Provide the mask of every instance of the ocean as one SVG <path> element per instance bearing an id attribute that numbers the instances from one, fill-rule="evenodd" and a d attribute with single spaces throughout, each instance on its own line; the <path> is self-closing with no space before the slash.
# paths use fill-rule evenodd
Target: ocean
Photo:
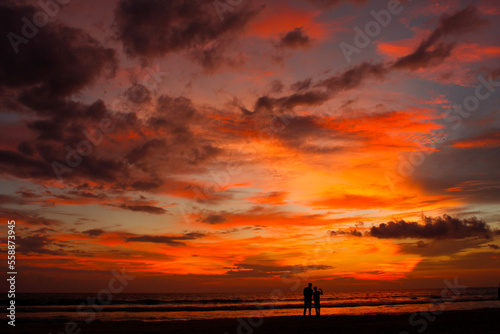
<path id="1" fill-rule="evenodd" d="M 169 293 L 147 294 L 127 293 L 117 294 L 112 297 L 111 303 L 97 304 L 94 309 L 90 308 L 88 299 L 95 300 L 97 295 L 77 293 L 42 293 L 16 294 L 16 317 L 21 322 L 55 321 L 60 322 L 93 320 L 106 321 L 162 321 L 250 317 L 303 315 L 303 301 L 301 293 L 284 293 L 278 298 L 276 293 L 197 293 L 183 294 Z M 500 303 L 497 298 L 497 287 L 490 288 L 468 288 L 455 295 L 449 290 L 442 296 L 442 289 L 401 290 L 333 292 L 325 291 L 321 301 L 321 315 L 349 315 L 396 314 L 438 310 L 465 310 L 487 308 L 500 308 Z M 312 312 L 314 316 L 314 305 Z"/>

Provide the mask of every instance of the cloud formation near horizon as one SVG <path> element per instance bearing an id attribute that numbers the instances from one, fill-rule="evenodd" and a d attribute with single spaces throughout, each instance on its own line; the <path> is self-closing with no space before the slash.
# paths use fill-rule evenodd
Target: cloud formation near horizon
<path id="1" fill-rule="evenodd" d="M 472 237 L 476 237 L 488 239 L 492 237 L 493 232 L 487 223 L 474 217 L 462 219 L 456 218 L 446 215 L 442 217 L 424 217 L 424 224 L 419 224 L 416 222 L 407 222 L 403 220 L 395 222 L 383 223 L 378 226 L 373 226 L 370 230 L 370 235 L 377 238 L 387 238 L 402 239 L 407 238 L 440 239 L 460 239 Z"/>
<path id="2" fill-rule="evenodd" d="M 167 236 L 147 235 L 130 237 L 126 238 L 126 242 L 141 242 L 156 243 L 165 244 L 169 246 L 185 246 L 185 243 L 181 241 L 200 239 L 205 234 L 191 232 L 193 233 L 188 233 L 183 235 L 173 236 Z"/>

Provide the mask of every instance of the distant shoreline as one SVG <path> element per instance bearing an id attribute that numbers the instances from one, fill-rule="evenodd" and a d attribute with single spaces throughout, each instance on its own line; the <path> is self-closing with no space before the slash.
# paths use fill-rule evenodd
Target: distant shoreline
<path id="1" fill-rule="evenodd" d="M 184 334 L 201 333 L 206 334 L 271 333 L 275 334 L 286 333 L 299 333 L 303 334 L 312 333 L 368 333 L 372 334 L 383 333 L 397 333 L 406 332 L 410 334 L 415 333 L 425 325 L 425 334 L 437 333 L 442 334 L 468 333 L 495 334 L 499 332 L 500 307 L 486 309 L 459 311 L 448 311 L 432 316 L 434 320 L 426 323 L 418 322 L 409 323 L 411 314 L 387 315 L 389 314 L 359 316 L 355 315 L 336 315 L 316 317 L 290 316 L 276 316 L 264 318 L 249 319 L 218 319 L 202 320 L 149 322 L 133 321 L 107 322 L 95 321 L 89 324 L 80 324 L 81 334 L 89 333 L 96 334 L 105 333 L 109 334 L 118 333 L 169 333 Z M 33 323 L 27 323 L 19 322 L 14 329 L 7 329 L 7 333 L 31 333 L 35 334 L 54 333 L 64 333 L 65 324 L 53 320 Z"/>

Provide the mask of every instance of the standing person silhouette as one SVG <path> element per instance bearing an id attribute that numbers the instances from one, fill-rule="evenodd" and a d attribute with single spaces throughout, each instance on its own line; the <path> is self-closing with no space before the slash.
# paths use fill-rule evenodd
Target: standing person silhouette
<path id="1" fill-rule="evenodd" d="M 313 298 L 314 296 L 314 304 L 315 308 L 316 316 L 320 316 L 320 296 L 324 294 L 323 293 L 322 289 L 317 290 L 319 289 L 316 287 L 314 287 Z"/>
<path id="2" fill-rule="evenodd" d="M 305 290 L 303 291 L 304 299 L 304 316 L 306 316 L 306 311 L 308 307 L 309 310 L 309 316 L 311 316 L 312 301 L 313 293 L 312 287 L 312 283 L 309 283 L 307 287 L 303 289 Z"/>

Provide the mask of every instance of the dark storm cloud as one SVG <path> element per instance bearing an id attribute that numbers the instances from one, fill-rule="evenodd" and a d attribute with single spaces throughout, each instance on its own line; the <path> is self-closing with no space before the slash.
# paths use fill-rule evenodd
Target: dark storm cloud
<path id="1" fill-rule="evenodd" d="M 284 88 L 284 84 L 279 80 L 273 80 L 271 83 L 271 87 L 270 92 L 273 93 L 280 93 L 282 92 Z"/>
<path id="2" fill-rule="evenodd" d="M 278 99 L 278 104 L 284 109 L 292 109 L 299 106 L 313 106 L 320 105 L 328 100 L 328 95 L 324 93 L 319 91 L 309 91 L 305 93 L 301 93 L 293 94 L 285 98 Z"/>
<path id="3" fill-rule="evenodd" d="M 116 71 L 117 63 L 114 50 L 103 47 L 94 39 L 83 31 L 60 25 L 50 24 L 38 30 L 38 34 L 27 43 L 19 46 L 20 52 L 16 55 L 7 38 L 2 39 L 4 53 L 0 53 L 0 88 L 5 87 L 18 101 L 16 107 L 20 112 L 36 113 L 38 117 L 32 117 L 25 125 L 36 136 L 36 140 L 24 140 L 17 144 L 17 152 L 5 149 L 0 152 L 0 172 L 26 179 L 57 179 L 52 163 L 57 162 L 65 163 L 68 153 L 66 147 L 76 150 L 78 144 L 89 139 L 83 134 L 84 129 L 90 132 L 98 128 L 101 120 L 105 118 L 111 119 L 119 134 L 125 135 L 127 131 L 141 133 L 143 124 L 134 113 L 118 114 L 111 112 L 101 100 L 88 104 L 70 100 L 69 96 L 92 84 L 98 77 L 104 74 L 112 75 Z M 114 182 L 121 180 L 130 180 L 125 187 L 138 187 L 142 189 L 161 186 L 161 182 L 152 174 L 148 181 L 149 187 L 144 180 L 121 178 L 128 175 L 128 167 L 120 155 L 125 155 L 137 165 L 140 158 L 137 151 L 123 152 L 119 142 L 114 142 L 115 148 L 111 154 L 93 154 L 83 158 L 76 168 L 64 175 L 67 180 L 87 179 Z M 19 31 L 23 25 L 22 17 L 33 17 L 34 8 L 27 6 L 12 6 L 0 5 L 0 17 L 5 35 L 11 31 Z M 194 147 L 194 164 L 214 154 L 217 150 L 208 143 Z M 178 141 L 182 141 L 182 125 L 178 123 L 177 129 L 173 129 L 175 133 L 181 133 Z M 137 100 L 133 90 L 128 90 L 126 96 L 130 99 Z M 191 144 L 195 145 L 197 140 L 190 140 Z M 154 143 L 155 137 L 148 141 Z M 148 144 L 142 142 L 141 147 Z M 151 154 L 158 153 L 153 150 Z"/>
<path id="4" fill-rule="evenodd" d="M 268 97 L 261 97 L 257 102 L 255 106 L 256 112 L 260 107 L 269 110 L 273 107 L 278 107 L 282 109 L 292 109 L 299 106 L 309 106 L 320 105 L 327 101 L 340 92 L 357 88 L 363 84 L 366 80 L 371 78 L 382 79 L 388 72 L 385 66 L 381 64 L 364 63 L 340 73 L 336 74 L 320 81 L 313 86 L 317 88 L 321 87 L 326 89 L 326 91 L 322 91 L 314 89 L 299 93 L 295 93 L 288 96 L 276 99 L 272 99 Z M 301 91 L 307 89 L 311 84 L 308 79 L 291 84 L 293 89 Z"/>
<path id="5" fill-rule="evenodd" d="M 57 180 L 51 162 L 65 162 L 67 154 L 65 147 L 75 148 L 86 137 L 81 134 L 84 129 L 95 129 L 102 118 L 110 118 L 116 126 L 115 133 L 105 138 L 106 148 L 94 147 L 94 153 L 84 158 L 79 166 L 63 176 L 69 182 L 102 181 L 112 183 L 115 189 L 155 191 L 165 186 L 164 174 L 171 175 L 180 172 L 203 172 L 205 164 L 224 153 L 217 145 L 218 141 L 205 138 L 192 128 L 202 124 L 211 130 L 208 120 L 188 98 L 161 96 L 157 101 L 158 108 L 149 117 L 141 118 L 135 113 L 116 113 L 99 100 L 89 104 L 70 100 L 70 95 L 91 84 L 101 75 L 114 72 L 116 61 L 113 50 L 104 48 L 82 31 L 58 25 L 49 25 L 40 30 L 39 35 L 20 48 L 27 47 L 19 55 L 19 67 L 24 61 L 33 73 L 22 72 L 18 78 L 8 73 L 0 72 L 0 85 L 16 92 L 16 100 L 26 109 L 36 113 L 38 117 L 27 122 L 26 126 L 37 139 L 17 142 L 17 149 L 4 149 L 0 151 L 0 172 L 25 179 Z M 319 106 L 340 92 L 358 88 L 371 78 L 382 79 L 389 70 L 382 64 L 364 63 L 348 70 L 331 76 L 316 83 L 309 80 L 299 81 L 291 87 L 297 91 L 284 97 L 261 96 L 255 103 L 254 110 L 269 114 L 281 113 L 302 106 Z M 133 26 L 132 18 L 138 15 L 140 19 L 128 37 L 131 48 L 139 39 L 140 27 L 153 30 L 154 22 L 146 22 L 145 17 L 153 16 L 157 23 L 161 21 L 152 10 L 157 6 L 175 9 L 169 15 L 164 26 L 160 25 L 159 31 L 171 28 L 185 30 L 192 26 L 194 30 L 189 43 L 176 45 L 173 37 L 177 32 L 169 32 L 165 38 L 174 45 L 159 46 L 157 52 L 170 52 L 179 49 L 190 49 L 226 34 L 226 30 L 219 28 L 220 35 L 201 32 L 197 30 L 203 22 L 203 13 L 201 23 L 195 22 L 186 15 L 193 9 L 193 3 L 150 1 L 121 1 L 117 11 L 117 20 L 129 27 Z M 299 138 L 315 139 L 319 133 L 327 133 L 312 120 L 290 117 L 288 126 L 276 136 L 289 145 L 313 152 L 331 152 L 339 149 L 335 147 L 313 147 Z M 34 10 L 30 7 L 7 7 L 3 5 L 0 10 L 3 16 L 29 14 Z M 230 21 L 251 12 L 242 6 L 241 11 L 234 11 L 226 19 Z M 215 25 L 242 25 L 243 22 L 236 23 L 222 22 L 216 17 Z M 155 41 L 151 41 L 144 54 L 154 53 Z M 142 4 L 147 7 L 145 12 L 133 12 L 130 8 L 141 8 Z M 43 63 L 37 63 L 32 53 L 42 55 Z M 243 113 L 254 115 L 256 113 L 241 107 Z M 180 15 L 179 27 L 173 27 L 177 19 L 175 15 Z M 7 25 L 22 22 L 6 19 Z M 125 95 L 129 100 L 134 98 L 129 90 Z M 114 135 L 127 139 L 127 143 L 116 139 Z M 444 31 L 453 30 L 444 23 Z M 99 58 L 102 63 L 94 63 L 93 58 Z M 74 61 L 69 65 L 66 57 Z M 278 94 L 283 88 L 272 91 Z M 146 128 L 154 131 L 142 131 Z"/>
<path id="6" fill-rule="evenodd" d="M 370 231 L 371 236 L 379 238 L 392 238 L 396 239 L 409 238 L 438 239 L 461 239 L 470 237 L 491 238 L 493 233 L 487 223 L 476 218 L 462 219 L 455 218 L 445 215 L 442 217 L 425 217 L 424 224 L 419 224 L 415 222 L 407 222 L 403 220 L 395 222 L 384 223 L 377 226 L 373 226 Z"/>
<path id="7" fill-rule="evenodd" d="M 171 246 L 183 246 L 186 244 L 181 241 L 189 240 L 193 240 L 201 238 L 205 236 L 205 234 L 197 233 L 187 233 L 187 234 L 176 236 L 156 236 L 146 235 L 126 238 L 126 242 L 143 242 L 156 243 L 165 244 Z"/>
<path id="8" fill-rule="evenodd" d="M 27 200 L 21 196 L 20 197 L 16 196 L 4 195 L 0 195 L 0 204 L 16 204 L 21 205 L 29 203 L 29 200 Z"/>
<path id="9" fill-rule="evenodd" d="M 370 79 L 383 80 L 391 71 L 400 69 L 415 70 L 422 67 L 432 66 L 441 62 L 449 56 L 454 44 L 447 44 L 441 40 L 446 36 L 459 36 L 477 29 L 488 22 L 480 18 L 478 9 L 473 6 L 469 6 L 451 16 L 446 14 L 441 17 L 439 25 L 427 39 L 422 42 L 418 48 L 408 55 L 399 59 L 393 64 L 364 62 L 349 69 L 313 83 L 301 81 L 292 84 L 292 88 L 298 92 L 278 98 L 271 98 L 267 94 L 257 99 L 253 111 L 275 111 L 282 112 L 286 109 L 292 109 L 299 106 L 307 106 L 320 105 L 334 97 L 341 92 L 358 88 Z M 317 90 L 321 87 L 325 90 Z M 309 90 L 310 85 L 314 88 Z"/>
<path id="10" fill-rule="evenodd" d="M 104 199 L 108 196 L 104 193 L 99 193 L 98 190 L 94 189 L 93 192 L 81 190 L 73 190 L 66 192 L 70 195 L 75 196 L 78 198 L 102 199 Z M 81 185 L 81 188 L 86 189 L 90 188 L 88 184 L 84 185 Z"/>
<path id="11" fill-rule="evenodd" d="M 166 149 L 167 145 L 165 140 L 161 139 L 154 138 L 137 147 L 132 149 L 126 156 L 127 161 L 132 164 L 136 164 L 139 162 L 144 160 L 150 154 L 157 150 Z"/>
<path id="12" fill-rule="evenodd" d="M 366 4 L 367 0 L 303 0 L 305 1 L 321 8 L 328 8 L 333 7 L 345 2 L 348 3 L 352 3 L 358 5 Z"/>
<path id="13" fill-rule="evenodd" d="M 146 104 L 151 102 L 152 98 L 152 94 L 150 90 L 142 84 L 139 84 L 135 83 L 125 92 L 125 96 L 126 96 L 129 102 L 139 104 Z"/>
<path id="14" fill-rule="evenodd" d="M 486 25 L 488 21 L 481 18 L 479 11 L 474 5 L 469 6 L 453 15 L 444 14 L 440 19 L 439 25 L 428 38 L 424 40 L 414 52 L 397 60 L 393 67 L 399 69 L 403 69 L 416 70 L 420 68 L 437 65 L 441 63 L 450 56 L 451 52 L 455 47 L 455 43 L 448 43 L 442 40 L 448 36 L 459 36 L 476 30 L 481 27 Z"/>
<path id="15" fill-rule="evenodd" d="M 210 224 L 212 225 L 221 224 L 227 221 L 227 219 L 222 215 L 217 215 L 213 214 L 208 216 L 201 221 L 204 223 Z"/>
<path id="16" fill-rule="evenodd" d="M 145 123 L 160 132 L 166 133 L 160 141 L 156 140 L 147 145 L 161 148 L 166 145 L 163 141 L 166 137 L 168 146 L 167 151 L 171 153 L 170 165 L 173 169 L 176 161 L 180 163 L 179 169 L 185 168 L 185 164 L 196 166 L 203 162 L 215 157 L 223 152 L 210 141 L 206 140 L 201 136 L 195 136 L 190 127 L 197 124 L 202 124 L 206 127 L 210 125 L 201 113 L 198 112 L 191 100 L 183 97 L 173 98 L 162 94 L 158 99 L 157 111 Z M 172 158 L 177 156 L 177 161 Z"/>
<path id="17" fill-rule="evenodd" d="M 423 248 L 427 247 L 427 244 L 424 242 L 420 240 L 420 241 L 417 242 L 416 245 L 417 248 Z"/>
<path id="18" fill-rule="evenodd" d="M 274 98 L 267 95 L 262 97 L 258 98 L 254 106 L 254 111 L 257 112 L 272 113 L 270 112 L 277 111 L 282 112 L 287 109 L 289 110 L 301 106 L 315 106 L 320 105 L 329 100 L 329 96 L 327 93 L 317 90 L 313 90 L 303 93 L 295 93 L 291 95 L 283 97 L 278 98 Z"/>
<path id="19" fill-rule="evenodd" d="M 35 152 L 34 148 L 27 142 L 22 141 L 24 142 L 19 143 L 17 149 L 17 151 L 21 153 L 26 156 L 32 156 Z"/>
<path id="20" fill-rule="evenodd" d="M 84 231 L 81 233 L 84 233 L 91 237 L 97 237 L 105 233 L 105 231 L 101 229 L 91 229 L 89 230 Z"/>
<path id="21" fill-rule="evenodd" d="M 135 112 L 125 113 L 112 111 L 100 100 L 89 105 L 64 99 L 46 99 L 37 95 L 24 96 L 24 103 L 45 118 L 26 122 L 26 126 L 36 136 L 36 140 L 25 140 L 17 145 L 18 151 L 0 150 L 0 172 L 26 179 L 52 180 L 58 178 L 52 164 L 56 162 L 67 165 L 68 152 L 77 150 L 79 144 L 86 142 L 89 146 L 89 136 L 94 138 L 91 146 L 92 152 L 86 156 L 81 156 L 81 161 L 62 176 L 64 181 L 83 183 L 89 180 L 98 180 L 110 183 L 116 189 L 155 191 L 164 186 L 165 181 L 162 175 L 201 169 L 203 164 L 222 153 L 212 140 L 205 139 L 204 135 L 199 133 L 195 135 L 191 128 L 199 125 L 210 126 L 205 116 L 197 110 L 192 101 L 184 97 L 174 98 L 164 95 L 157 98 L 156 109 L 150 116 L 140 119 Z M 110 120 L 109 133 L 98 132 L 103 119 Z M 117 137 L 129 138 L 126 143 L 115 139 Z M 144 132 L 144 127 L 153 130 Z"/>
<path id="22" fill-rule="evenodd" d="M 382 64 L 363 63 L 345 71 L 331 76 L 318 82 L 314 86 L 311 79 L 299 81 L 291 85 L 291 88 L 297 92 L 286 96 L 277 98 L 271 97 L 267 94 L 262 96 L 257 99 L 254 105 L 254 112 L 265 113 L 283 112 L 286 110 L 291 110 L 297 107 L 306 106 L 316 106 L 321 105 L 332 98 L 340 92 L 357 88 L 364 84 L 366 80 L 373 78 L 377 79 L 381 79 L 390 71 Z M 243 108 L 244 113 L 254 115 Z M 312 84 L 314 89 L 308 89 Z"/>
<path id="23" fill-rule="evenodd" d="M 87 139 L 81 134 L 76 133 L 67 137 L 58 142 L 52 141 L 45 142 L 40 137 L 38 141 L 34 141 L 28 144 L 35 148 L 36 155 L 32 157 L 26 157 L 19 153 L 10 151 L 4 151 L 0 152 L 0 156 L 7 158 L 0 160 L 0 170 L 5 173 L 18 177 L 28 179 L 41 179 L 43 180 L 58 179 L 57 175 L 51 163 L 58 162 L 62 164 L 66 164 L 68 153 L 68 146 L 72 150 L 76 150 L 79 143 Z M 92 180 L 115 181 L 118 179 L 118 175 L 126 175 L 126 167 L 123 161 L 115 160 L 110 155 L 101 157 L 95 153 L 85 157 L 81 157 L 80 163 L 75 168 L 71 168 L 70 171 L 64 174 L 64 178 L 68 180 L 88 179 Z M 67 127 L 64 131 L 71 132 L 71 127 Z M 79 128 L 81 124 L 79 122 L 76 127 Z M 96 150 L 96 146 L 91 149 Z"/>
<path id="24" fill-rule="evenodd" d="M 298 27 L 282 35 L 278 44 L 279 47 L 295 49 L 307 47 L 311 45 L 311 40 L 309 36 L 305 32 L 302 27 Z"/>
<path id="25" fill-rule="evenodd" d="M 43 94 L 39 95 L 39 93 L 30 92 L 20 96 L 20 101 L 27 107 L 31 109 L 41 116 L 46 118 L 26 122 L 26 126 L 34 132 L 38 134 L 38 140 L 48 140 L 61 141 L 66 138 L 71 139 L 75 142 L 81 141 L 81 131 L 86 130 L 85 126 L 91 126 L 98 127 L 99 121 L 106 117 L 111 117 L 103 101 L 98 100 L 91 104 L 86 104 L 69 100 L 59 99 L 47 99 Z M 22 144 L 30 147 L 26 142 Z"/>
<path id="26" fill-rule="evenodd" d="M 197 124 L 202 124 L 206 127 L 210 126 L 207 119 L 201 114 L 193 104 L 191 100 L 183 97 L 173 98 L 169 96 L 163 95 L 158 98 L 157 110 L 150 118 L 145 121 L 145 124 L 162 134 L 162 139 L 153 139 L 143 145 L 146 145 L 134 149 L 129 153 L 129 158 L 133 159 L 146 150 L 152 153 L 160 151 L 169 153 L 168 162 L 171 171 L 181 170 L 186 168 L 186 164 L 196 166 L 221 154 L 223 149 L 217 148 L 213 142 L 205 139 L 199 135 L 195 135 L 191 129 L 191 127 Z"/>
<path id="27" fill-rule="evenodd" d="M 208 73 L 212 73 L 220 67 L 222 63 L 226 63 L 227 65 L 231 65 L 235 66 L 238 62 L 230 58 L 224 56 L 224 48 L 222 45 L 215 43 L 210 47 L 202 49 L 197 49 L 193 50 L 191 54 L 194 59 L 199 62 L 199 63 Z"/>
<path id="28" fill-rule="evenodd" d="M 173 129 L 185 126 L 185 124 L 199 116 L 195 107 L 190 99 L 183 97 L 174 98 L 167 95 L 163 95 L 158 98 L 156 110 L 156 114 L 151 117 L 148 121 L 149 125 L 156 128 L 160 128 Z"/>
<path id="29" fill-rule="evenodd" d="M 354 141 L 360 139 L 357 137 L 330 129 L 326 128 L 321 124 L 322 118 L 319 116 L 301 116 L 283 115 L 278 125 L 283 127 L 281 131 L 275 133 L 275 137 L 281 140 L 283 144 L 287 145 L 288 147 L 310 153 L 334 153 L 344 149 L 340 146 L 332 146 L 325 143 L 320 145 L 316 144 L 318 141 L 333 140 Z"/>
<path id="30" fill-rule="evenodd" d="M 312 82 L 312 78 L 309 78 L 302 81 L 298 81 L 295 83 L 291 85 L 291 89 L 295 91 L 301 91 L 308 90 L 310 87 Z"/>
<path id="31" fill-rule="evenodd" d="M 61 222 L 56 220 L 47 218 L 39 215 L 35 213 L 23 212 L 15 210 L 0 208 L 0 216 L 7 217 L 10 219 L 17 221 L 15 222 L 21 221 L 25 222 L 29 225 L 36 226 L 58 226 L 62 224 Z"/>
<path id="32" fill-rule="evenodd" d="M 362 237 L 363 235 L 362 233 L 355 228 L 352 228 L 348 230 L 342 230 L 340 229 L 336 231 L 330 230 L 332 231 L 328 231 L 328 235 L 333 236 L 347 236 Z"/>
<path id="33" fill-rule="evenodd" d="M 226 41 L 222 40 L 223 41 L 214 42 L 208 47 L 201 49 L 195 49 L 190 52 L 191 58 L 198 62 L 202 67 L 207 74 L 212 74 L 223 65 L 233 68 L 238 68 L 244 65 L 246 61 L 246 56 L 242 53 L 228 54 L 225 49 L 228 48 Z"/>
<path id="34" fill-rule="evenodd" d="M 43 197 L 39 194 L 34 192 L 34 191 L 22 188 L 17 191 L 16 190 L 16 194 L 20 196 L 21 198 L 26 199 L 40 198 Z"/>
<path id="35" fill-rule="evenodd" d="M 203 238 L 203 237 L 207 236 L 207 234 L 198 232 L 189 232 L 184 234 L 184 237 L 188 238 L 187 240 Z"/>
<path id="36" fill-rule="evenodd" d="M 0 150 L 0 172 L 3 173 L 26 179 L 33 178 L 40 178 L 45 179 L 55 177 L 54 172 L 51 166 L 47 162 L 25 156 L 16 152 L 4 150 Z"/>
<path id="37" fill-rule="evenodd" d="M 16 236 L 16 240 L 17 250 L 22 254 L 40 254 L 61 255 L 65 253 L 60 250 L 55 250 L 48 248 L 54 244 L 55 240 L 47 236 L 41 235 L 34 235 L 32 236 L 23 237 L 19 236 Z"/>
<path id="38" fill-rule="evenodd" d="M 49 24 L 42 28 L 38 29 L 38 33 L 25 44 L 18 45 L 19 51 L 17 55 L 7 36 L 12 32 L 22 36 L 23 17 L 31 19 L 36 11 L 33 6 L 10 6 L 3 4 L 0 7 L 0 36 L 1 34 L 0 45 L 2 51 L 0 55 L 0 86 L 13 89 L 24 90 L 29 94 L 35 94 L 43 98 L 68 96 L 77 92 L 93 82 L 102 74 L 114 75 L 117 67 L 116 55 L 114 50 L 103 46 L 92 37 L 82 30 L 71 28 L 63 25 Z"/>
<path id="39" fill-rule="evenodd" d="M 353 89 L 359 87 L 366 79 L 373 78 L 382 79 L 390 71 L 382 64 L 362 63 L 342 73 L 334 75 L 326 79 L 319 82 L 316 86 L 324 87 L 332 94 L 336 94 L 342 91 Z"/>
<path id="40" fill-rule="evenodd" d="M 431 47 L 424 43 L 419 47 L 419 49 L 412 54 L 402 58 L 397 61 L 394 65 L 395 68 L 406 68 L 410 70 L 416 70 L 420 68 L 424 68 L 438 65 L 440 64 L 451 55 L 452 50 L 455 48 L 455 44 L 438 42 L 432 50 L 429 50 Z"/>
<path id="41" fill-rule="evenodd" d="M 119 206 L 119 207 L 126 210 L 137 212 L 143 212 L 152 214 L 159 215 L 167 213 L 167 211 L 166 210 L 162 208 L 149 205 L 143 205 L 127 204 L 123 204 Z"/>
<path id="42" fill-rule="evenodd" d="M 131 237 L 127 239 L 126 238 L 126 242 L 143 242 L 156 243 L 160 243 L 165 244 L 171 246 L 183 246 L 186 244 L 177 240 L 179 240 L 179 239 L 175 237 L 161 236 L 141 236 L 139 237 Z"/>
<path id="43" fill-rule="evenodd" d="M 438 26 L 428 38 L 413 52 L 392 64 L 366 62 L 339 73 L 334 74 L 315 82 L 311 80 L 298 81 L 290 86 L 295 93 L 280 97 L 272 97 L 267 94 L 260 97 L 256 100 L 252 113 L 244 107 L 240 107 L 244 115 L 255 117 L 258 113 L 277 115 L 293 111 L 294 108 L 306 106 L 318 106 L 333 98 L 342 92 L 359 88 L 371 79 L 380 81 L 393 71 L 401 69 L 413 70 L 422 67 L 435 65 L 436 60 L 442 61 L 449 56 L 447 46 L 441 40 L 448 36 L 458 36 L 474 30 L 486 24 L 486 21 L 479 17 L 479 11 L 472 5 L 452 15 L 443 15 Z M 287 136 L 288 127 L 293 126 L 293 121 L 285 120 L 290 116 L 283 116 L 280 121 L 286 124 L 278 124 L 285 129 L 276 135 L 285 141 L 291 139 L 293 146 L 298 148 L 302 147 L 318 153 L 330 153 L 338 148 L 306 147 L 304 136 L 311 136 L 307 133 L 299 131 L 294 137 Z M 493 154 L 488 160 L 496 160 Z M 447 173 L 449 178 L 454 173 Z"/>
<path id="44" fill-rule="evenodd" d="M 207 68 L 213 68 L 225 58 L 220 54 L 226 45 L 238 32 L 242 30 L 258 12 L 251 9 L 245 4 L 224 13 L 224 18 L 220 19 L 212 1 L 195 0 L 191 1 L 173 0 L 169 1 L 155 0 L 122 0 L 118 3 L 115 13 L 115 23 L 118 37 L 122 43 L 126 52 L 129 56 L 152 57 L 163 56 L 169 53 L 181 51 L 187 51 L 194 52 L 195 56 Z"/>
<path id="45" fill-rule="evenodd" d="M 56 179 L 56 174 L 51 164 L 55 161 L 64 161 L 67 154 L 65 147 L 69 146 L 75 149 L 78 143 L 86 139 L 81 132 L 85 129 L 95 128 L 103 118 L 110 115 L 103 101 L 87 104 L 70 100 L 70 96 L 89 86 L 103 75 L 113 76 L 118 66 L 115 51 L 102 45 L 86 32 L 59 24 L 50 23 L 37 31 L 36 35 L 18 46 L 19 50 L 17 55 L 8 38 L 2 38 L 0 42 L 3 51 L 0 55 L 0 93 L 9 94 L 16 100 L 16 111 L 22 113 L 37 114 L 26 122 L 26 128 L 36 135 L 36 140 L 26 140 L 17 144 L 18 152 L 5 149 L 0 152 L 0 172 L 26 179 Z M 107 180 L 114 180 L 116 172 L 123 170 L 121 162 L 106 158 L 100 158 L 95 155 L 83 160 L 76 172 L 66 175 L 75 178 L 88 175 L 94 179 Z M 0 4 L 1 35 L 6 36 L 11 32 L 20 34 L 24 23 L 23 18 L 32 18 L 36 9 L 30 6 L 12 6 Z"/>

